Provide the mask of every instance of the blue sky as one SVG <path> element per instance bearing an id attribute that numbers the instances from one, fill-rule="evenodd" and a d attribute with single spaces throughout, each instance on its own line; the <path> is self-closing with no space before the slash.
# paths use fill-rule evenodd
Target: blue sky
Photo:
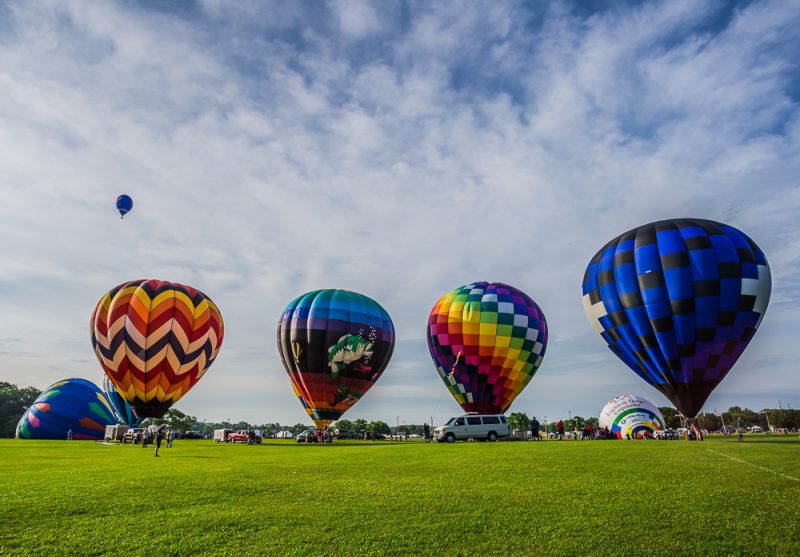
<path id="1" fill-rule="evenodd" d="M 88 339 L 88 317 L 102 293 L 126 279 L 149 277 L 183 282 L 201 288 L 219 304 L 228 329 L 220 357 L 205 377 L 176 407 L 200 418 L 296 423 L 305 417 L 277 356 L 274 331 L 282 308 L 295 296 L 318 287 L 348 288 L 376 298 L 393 315 L 399 340 L 392 362 L 378 383 L 346 417 L 415 422 L 459 413 L 430 361 L 424 338 L 427 315 L 437 298 L 454 287 L 480 279 L 507 282 L 529 293 L 543 308 L 551 328 L 550 343 L 540 371 L 511 408 L 539 416 L 596 415 L 608 400 L 623 393 L 642 395 L 662 406 L 667 401 L 616 360 L 592 330 L 581 309 L 580 280 L 590 257 L 609 239 L 634 226 L 664 218 L 691 216 L 723 221 L 747 232 L 766 253 L 773 269 L 773 295 L 765 321 L 747 352 L 705 405 L 707 410 L 738 404 L 758 409 L 784 403 L 800 406 L 795 353 L 800 295 L 800 187 L 800 70 L 800 5 L 790 2 L 297 2 L 0 2 L 0 261 L 0 380 L 41 387 L 64 377 L 102 378 Z M 137 205 L 122 222 L 112 207 L 119 193 L 130 193 Z"/>

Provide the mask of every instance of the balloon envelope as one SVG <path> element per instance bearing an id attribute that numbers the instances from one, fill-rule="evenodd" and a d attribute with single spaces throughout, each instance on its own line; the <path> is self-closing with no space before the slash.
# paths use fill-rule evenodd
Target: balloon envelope
<path id="1" fill-rule="evenodd" d="M 134 427 L 142 423 L 145 418 L 138 418 L 134 415 L 133 410 L 129 403 L 118 392 L 108 376 L 104 376 L 103 381 L 103 390 L 116 415 L 117 418 L 120 423 Z"/>
<path id="2" fill-rule="evenodd" d="M 523 292 L 511 286 L 500 283 L 477 282 L 457 288 L 443 296 L 435 305 L 429 315 L 427 337 L 429 350 L 438 371 L 449 391 L 466 412 L 491 413 L 504 413 L 530 381 L 540 366 L 545 353 L 548 337 L 548 330 L 544 314 L 537 304 Z"/>
<path id="3" fill-rule="evenodd" d="M 131 197 L 125 194 L 118 196 L 116 203 L 116 207 L 122 217 L 131 210 L 133 206 L 133 202 Z"/>
<path id="4" fill-rule="evenodd" d="M 120 395 L 129 402 L 136 417 L 161 418 L 170 407 L 189 391 L 205 373 L 217 357 L 223 340 L 224 328 L 221 315 L 215 304 L 202 292 L 189 286 L 158 280 L 137 280 L 121 284 L 104 295 L 97 304 L 91 318 L 90 328 L 92 344 L 100 364 Z"/>
<path id="5" fill-rule="evenodd" d="M 746 348 L 760 324 L 768 304 L 771 287 L 770 270 L 764 254 L 753 241 L 740 231 L 728 225 L 702 219 L 673 219 L 644 225 L 622 234 L 604 246 L 589 262 L 583 281 L 583 305 L 589 321 L 615 354 L 638 375 L 665 395 L 684 416 L 695 417 L 712 391 L 725 376 Z"/>
<path id="6" fill-rule="evenodd" d="M 293 300 L 284 310 L 278 324 L 277 341 L 283 364 L 290 378 L 297 397 L 318 428 L 324 428 L 332 421 L 337 420 L 371 388 L 383 372 L 391 358 L 395 341 L 394 326 L 388 313 L 378 303 L 366 296 L 346 290 L 327 289 L 309 292 Z"/>
<path id="7" fill-rule="evenodd" d="M 610 432 L 618 438 L 623 439 L 641 438 L 647 436 L 652 437 L 655 431 L 664 430 L 664 419 L 659 409 L 652 403 L 642 397 L 636 397 L 629 395 L 623 395 L 608 402 L 600 413 L 599 422 L 600 428 L 608 427 Z"/>
<path id="8" fill-rule="evenodd" d="M 84 379 L 73 378 L 56 382 L 43 391 L 21 418 L 17 426 L 16 437 L 22 439 L 67 439 L 68 430 L 72 430 L 72 438 L 78 440 L 103 440 L 106 426 L 117 424 L 113 410 L 103 392 L 93 383 Z"/>

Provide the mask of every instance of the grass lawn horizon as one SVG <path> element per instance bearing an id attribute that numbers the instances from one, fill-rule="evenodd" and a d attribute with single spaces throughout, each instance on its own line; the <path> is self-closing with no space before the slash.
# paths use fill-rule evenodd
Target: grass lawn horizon
<path id="1" fill-rule="evenodd" d="M 174 448 L 161 447 L 161 458 L 154 458 L 151 447 L 71 441 L 0 440 L 0 554 L 5 555 L 534 555 L 800 555 L 800 437 L 748 436 L 742 444 L 733 437 L 710 437 L 702 443 L 679 441 L 562 441 L 442 444 L 417 442 L 338 442 L 323 446 L 271 440 L 256 446 L 216 444 L 208 440 L 176 441 Z"/>

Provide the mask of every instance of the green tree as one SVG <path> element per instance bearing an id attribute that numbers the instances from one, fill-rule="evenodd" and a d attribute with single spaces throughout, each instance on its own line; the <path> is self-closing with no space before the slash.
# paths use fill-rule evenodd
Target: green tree
<path id="1" fill-rule="evenodd" d="M 711 413 L 702 413 L 697 416 L 696 421 L 697 425 L 701 428 L 711 432 L 717 431 L 722 428 L 722 423 L 720 417 L 715 414 Z"/>
<path id="2" fill-rule="evenodd" d="M 659 407 L 659 410 L 662 414 L 664 418 L 664 424 L 666 428 L 671 429 L 676 429 L 681 427 L 681 423 L 680 416 L 676 409 L 669 407 Z"/>
<path id="3" fill-rule="evenodd" d="M 592 425 L 593 429 L 597 429 L 599 426 L 599 419 L 596 417 L 590 417 L 585 419 L 585 424 Z"/>
<path id="4" fill-rule="evenodd" d="M 0 437 L 14 437 L 16 433 L 16 427 L 20 419 L 25 412 L 33 403 L 39 395 L 41 391 L 33 387 L 26 387 L 20 388 L 15 385 L 5 382 L 0 382 Z"/>
<path id="5" fill-rule="evenodd" d="M 512 412 L 508 417 L 508 423 L 513 431 L 527 431 L 530 426 L 530 420 L 526 413 L 520 412 Z"/>
<path id="6" fill-rule="evenodd" d="M 368 423 L 363 419 L 358 419 L 352 422 L 352 430 L 358 433 L 362 433 L 367 430 Z"/>
<path id="7" fill-rule="evenodd" d="M 186 431 L 191 430 L 193 426 L 197 423 L 197 418 L 186 414 L 174 408 L 170 408 L 162 419 L 150 420 L 154 425 L 165 424 L 171 429 L 178 431 Z"/>
<path id="8" fill-rule="evenodd" d="M 332 424 L 335 428 L 333 429 L 354 431 L 354 424 L 350 421 L 345 419 L 341 419 Z"/>
<path id="9" fill-rule="evenodd" d="M 391 433 L 391 429 L 387 423 L 379 420 L 375 420 L 377 421 L 372 421 L 366 426 L 368 431 L 377 433 L 382 435 Z"/>

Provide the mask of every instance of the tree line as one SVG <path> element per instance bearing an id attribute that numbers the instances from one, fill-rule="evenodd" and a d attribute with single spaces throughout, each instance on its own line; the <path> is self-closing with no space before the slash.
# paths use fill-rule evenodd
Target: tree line
<path id="1" fill-rule="evenodd" d="M 733 406 L 720 414 L 709 412 L 699 414 L 695 420 L 699 427 L 711 431 L 720 431 L 724 425 L 742 429 L 757 426 L 765 430 L 782 428 L 789 429 L 800 429 L 800 410 L 780 407 L 755 411 L 737 406 Z M 308 424 L 298 423 L 291 425 L 272 423 L 252 424 L 245 421 L 233 422 L 229 421 L 213 422 L 201 421 L 174 408 L 169 410 L 163 419 L 150 421 L 149 423 L 164 423 L 176 431 L 197 431 L 210 437 L 215 429 L 247 430 L 254 429 L 260 430 L 265 436 L 272 436 L 286 429 L 295 435 L 313 427 Z M 5 382 L 0 382 L 0 437 L 14 437 L 17 424 L 23 414 L 33 403 L 40 393 L 36 387 L 21 387 Z M 398 430 L 404 435 L 423 434 L 423 424 L 406 424 L 393 428 L 381 420 L 368 421 L 363 419 L 350 420 L 342 419 L 331 425 L 331 429 L 347 430 L 357 434 L 369 433 L 388 434 Z M 555 432 L 557 420 L 562 419 L 566 430 L 579 429 L 590 423 L 595 429 L 598 425 L 598 418 L 576 416 L 549 418 L 540 415 L 541 431 Z M 512 412 L 507 418 L 513 430 L 529 430 L 531 420 L 525 412 Z M 665 428 L 678 428 L 682 426 L 681 417 L 675 409 L 670 407 L 658 407 L 665 419 Z"/>

